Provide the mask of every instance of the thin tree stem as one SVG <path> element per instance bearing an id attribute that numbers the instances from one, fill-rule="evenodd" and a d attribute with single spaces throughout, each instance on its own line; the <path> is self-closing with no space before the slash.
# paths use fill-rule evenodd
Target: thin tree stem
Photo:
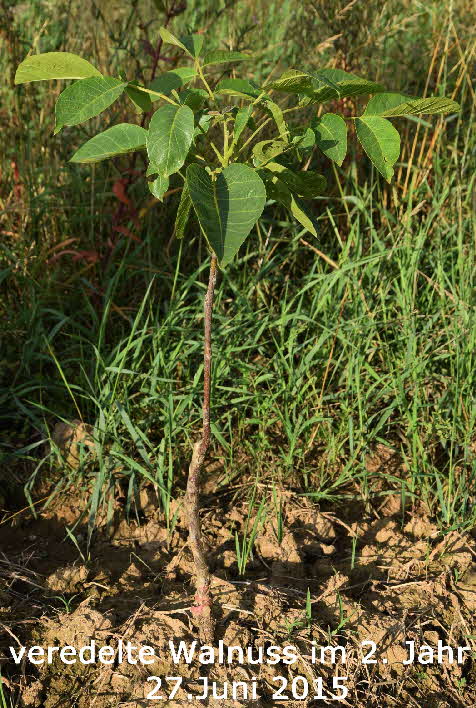
<path id="1" fill-rule="evenodd" d="M 210 405 L 212 349 L 211 344 L 212 316 L 214 293 L 217 270 L 217 257 L 212 254 L 208 286 L 204 302 L 204 375 L 203 398 L 203 425 L 201 437 L 195 444 L 189 469 L 186 496 L 186 506 L 188 515 L 189 531 L 189 545 L 194 558 L 196 588 L 195 601 L 192 611 L 198 623 L 201 640 L 208 644 L 212 643 L 214 639 L 214 622 L 212 614 L 212 600 L 210 592 L 210 574 L 204 550 L 199 510 L 200 477 L 204 461 L 210 444 Z"/>

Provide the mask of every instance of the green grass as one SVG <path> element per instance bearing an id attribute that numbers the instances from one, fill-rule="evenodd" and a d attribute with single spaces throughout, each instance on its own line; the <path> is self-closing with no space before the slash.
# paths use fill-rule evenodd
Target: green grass
<path id="1" fill-rule="evenodd" d="M 421 501 L 445 529 L 475 523 L 475 440 L 475 177 L 474 98 L 466 65 L 460 58 L 472 59 L 459 3 L 454 11 L 455 34 L 449 23 L 434 33 L 435 15 L 410 2 L 394 20 L 408 20 L 405 34 L 390 28 L 379 55 L 362 52 L 362 62 L 376 78 L 393 70 L 386 56 L 415 55 L 400 90 L 425 82 L 419 69 L 428 58 L 420 45 L 435 47 L 431 84 L 439 73 L 442 94 L 455 91 L 465 110 L 445 123 L 410 124 L 395 186 L 389 188 L 362 165 L 358 152 L 331 178 L 331 197 L 315 201 L 321 232 L 319 241 L 285 219 L 277 206 L 268 204 L 258 229 L 219 281 L 214 317 L 213 446 L 210 458 L 221 462 L 220 487 L 239 485 L 253 503 L 258 483 L 288 487 L 325 504 L 357 499 L 377 506 L 389 492 L 401 493 L 408 507 Z M 45 92 L 35 85 L 7 102 L 4 135 L 13 135 L 15 147 L 7 146 L 0 206 L 2 311 L 4 317 L 0 424 L 5 433 L 2 445 L 5 467 L 21 480 L 31 501 L 39 479 L 54 479 L 56 493 L 74 483 L 87 494 L 91 532 L 100 508 L 112 519 L 114 497 L 121 488 L 127 514 L 136 514 L 140 484 L 154 483 L 168 526 L 175 522 L 171 500 L 180 496 L 193 440 L 201 424 L 201 316 L 207 266 L 205 248 L 191 231 L 183 244 L 170 241 L 172 209 L 155 206 L 140 215 L 140 243 L 111 233 L 118 206 L 111 189 L 118 172 L 112 163 L 91 169 L 60 164 L 95 126 L 67 132 L 65 141 L 51 136 L 50 105 L 39 111 Z M 42 445 L 58 421 L 78 418 L 93 425 L 98 457 L 87 457 L 77 472 L 62 466 L 56 447 L 45 457 Z M 394 449 L 404 464 L 397 470 L 369 471 L 368 458 L 379 443 Z M 251 11 L 245 6 L 220 14 L 223 36 L 236 40 Z M 20 56 L 44 18 L 44 4 L 35 3 L 30 28 L 18 21 L 17 51 Z M 61 10 L 41 41 L 42 49 L 56 48 L 66 16 Z M 294 54 L 302 64 L 304 50 L 295 38 L 285 41 L 283 55 L 269 54 L 269 65 Z M 77 52 L 84 35 L 98 49 L 83 25 L 71 33 L 67 48 Z M 134 202 L 143 208 L 148 201 L 140 179 L 129 191 Z M 301 20 L 291 4 L 282 7 L 290 28 Z M 273 25 L 277 4 L 263 2 L 259 7 Z M 182 26 L 202 22 L 191 4 Z M 113 59 L 117 62 L 134 44 L 135 33 Z M 254 26 L 245 34 L 250 43 L 262 35 Z M 284 21 L 268 45 L 280 45 Z M 97 252 L 99 260 L 91 262 L 81 251 Z M 19 167 L 17 182 L 9 161 L 14 157 Z M 109 47 L 115 43 L 98 21 Z M 429 38 L 417 44 L 422 26 Z M 331 262 L 311 249 L 318 248 Z"/>

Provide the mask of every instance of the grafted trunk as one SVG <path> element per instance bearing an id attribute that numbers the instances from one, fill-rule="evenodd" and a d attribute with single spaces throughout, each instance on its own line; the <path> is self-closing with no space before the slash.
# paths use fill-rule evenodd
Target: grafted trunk
<path id="1" fill-rule="evenodd" d="M 208 644 L 212 643 L 214 639 L 214 622 L 212 612 L 212 600 L 210 590 L 210 574 L 204 550 L 200 516 L 199 512 L 200 480 L 201 473 L 210 442 L 210 401 L 211 379 L 211 332 L 213 303 L 217 269 L 217 257 L 212 254 L 208 286 L 204 303 L 204 369 L 203 424 L 201 438 L 195 443 L 192 458 L 189 468 L 186 495 L 186 504 L 189 528 L 189 544 L 194 558 L 196 591 L 192 612 L 197 621 L 201 641 Z"/>

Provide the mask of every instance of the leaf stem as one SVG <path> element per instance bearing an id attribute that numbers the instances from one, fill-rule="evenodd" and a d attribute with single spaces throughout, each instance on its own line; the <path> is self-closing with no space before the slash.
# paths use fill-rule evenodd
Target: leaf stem
<path id="1" fill-rule="evenodd" d="M 134 84 L 134 88 L 138 90 L 142 91 L 151 95 L 156 96 L 172 104 L 173 105 L 179 105 L 177 102 L 171 99 L 165 95 L 161 93 L 146 88 L 139 85 Z"/>
<path id="2" fill-rule="evenodd" d="M 195 67 L 199 76 L 205 87 L 211 99 L 216 103 L 216 100 L 214 94 L 204 76 L 202 68 L 197 58 L 195 62 Z"/>

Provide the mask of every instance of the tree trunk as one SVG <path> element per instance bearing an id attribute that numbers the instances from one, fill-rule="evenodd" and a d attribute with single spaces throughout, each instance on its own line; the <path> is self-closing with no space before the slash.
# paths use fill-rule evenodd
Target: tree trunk
<path id="1" fill-rule="evenodd" d="M 208 644 L 214 643 L 214 622 L 212 614 L 212 600 L 210 592 L 210 574 L 204 550 L 199 510 L 200 480 L 201 473 L 210 442 L 210 400 L 211 378 L 211 334 L 213 301 L 217 270 L 217 258 L 213 253 L 211 261 L 208 286 L 204 302 L 204 384 L 203 407 L 203 425 L 201 437 L 195 444 L 189 469 L 186 496 L 186 507 L 188 515 L 189 531 L 189 544 L 194 558 L 196 588 L 194 604 L 192 608 L 192 612 L 197 621 L 201 641 Z"/>

